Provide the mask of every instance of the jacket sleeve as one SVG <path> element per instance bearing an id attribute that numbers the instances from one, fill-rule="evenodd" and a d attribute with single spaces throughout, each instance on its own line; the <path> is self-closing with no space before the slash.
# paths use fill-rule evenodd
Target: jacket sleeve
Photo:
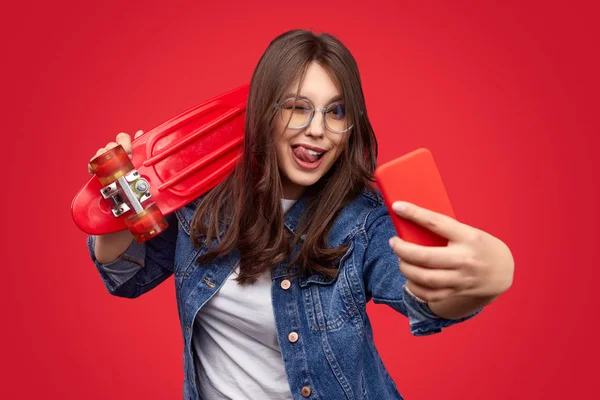
<path id="1" fill-rule="evenodd" d="M 167 279 L 174 272 L 175 253 L 178 228 L 178 221 L 174 213 L 165 217 L 169 225 L 167 229 L 155 237 L 141 244 L 134 241 L 119 258 L 112 262 L 105 264 L 99 263 L 95 256 L 95 236 L 88 236 L 87 241 L 88 249 L 92 260 L 100 274 L 104 284 L 110 293 L 116 296 L 128 298 L 135 298 L 149 291 Z"/>
<path id="2" fill-rule="evenodd" d="M 420 301 L 405 289 L 406 278 L 399 269 L 399 259 L 388 244 L 389 239 L 396 235 L 392 220 L 385 206 L 381 206 L 372 211 L 368 219 L 373 222 L 367 224 L 366 229 L 367 245 L 364 258 L 363 271 L 367 300 L 372 298 L 375 303 L 382 303 L 386 304 L 409 318 L 410 333 L 416 336 L 424 336 L 439 333 L 442 329 L 469 319 L 481 312 L 481 309 L 466 317 L 455 320 L 448 320 L 435 315 L 427 304 Z"/>

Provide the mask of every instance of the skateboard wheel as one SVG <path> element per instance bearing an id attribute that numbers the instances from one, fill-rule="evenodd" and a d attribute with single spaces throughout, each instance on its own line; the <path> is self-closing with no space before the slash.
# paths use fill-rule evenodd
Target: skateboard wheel
<path id="1" fill-rule="evenodd" d="M 159 208 L 155 203 L 151 203 L 141 212 L 137 214 L 134 214 L 125 219 L 125 223 L 137 242 L 142 243 L 156 236 L 168 228 L 168 224 Z"/>
<path id="2" fill-rule="evenodd" d="M 90 166 L 92 171 L 99 179 L 104 186 L 111 184 L 135 168 L 134 167 L 130 158 L 121 145 L 119 145 L 96 157 L 90 161 Z"/>

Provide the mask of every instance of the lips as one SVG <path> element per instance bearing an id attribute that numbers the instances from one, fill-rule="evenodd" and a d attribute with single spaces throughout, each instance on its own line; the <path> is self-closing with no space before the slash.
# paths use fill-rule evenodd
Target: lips
<path id="1" fill-rule="evenodd" d="M 323 156 L 326 152 L 325 150 L 311 146 L 303 145 L 292 145 L 292 151 L 293 157 L 296 162 L 300 167 L 304 169 L 311 170 L 318 168 L 321 163 Z"/>

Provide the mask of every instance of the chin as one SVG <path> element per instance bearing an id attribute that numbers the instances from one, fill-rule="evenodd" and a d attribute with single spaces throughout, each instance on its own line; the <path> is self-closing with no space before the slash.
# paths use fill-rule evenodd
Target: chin
<path id="1" fill-rule="evenodd" d="M 289 173 L 285 173 L 291 183 L 298 186 L 301 186 L 306 188 L 313 185 L 313 184 L 317 183 L 322 176 L 323 175 L 319 173 L 307 174 L 302 172 L 296 171 Z"/>

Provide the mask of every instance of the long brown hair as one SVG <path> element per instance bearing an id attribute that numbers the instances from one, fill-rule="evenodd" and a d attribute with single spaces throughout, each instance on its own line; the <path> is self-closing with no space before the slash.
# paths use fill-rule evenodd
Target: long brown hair
<path id="1" fill-rule="evenodd" d="M 260 59 L 252 77 L 247 107 L 243 156 L 230 175 L 203 198 L 196 209 L 192 222 L 192 243 L 198 247 L 216 240 L 218 245 L 196 259 L 199 264 L 207 264 L 217 257 L 228 255 L 237 248 L 240 256 L 240 274 L 237 280 L 242 284 L 255 282 L 258 276 L 285 260 L 298 266 L 300 275 L 318 273 L 333 279 L 337 272 L 335 265 L 347 249 L 347 245 L 328 249 L 328 233 L 340 210 L 366 188 L 371 189 L 377 154 L 377 141 L 368 118 L 357 64 L 351 53 L 338 39 L 327 33 L 316 34 L 302 30 L 294 30 L 281 34 L 272 41 Z M 294 236 L 284 228 L 284 213 L 280 202 L 283 195 L 274 137 L 276 110 L 273 105 L 281 100 L 289 86 L 298 79 L 301 84 L 310 62 L 316 62 L 327 71 L 338 87 L 345 102 L 347 115 L 354 124 L 342 154 L 327 173 L 306 191 L 307 200 L 306 207 Z M 302 245 L 291 260 L 292 251 L 302 240 Z"/>

